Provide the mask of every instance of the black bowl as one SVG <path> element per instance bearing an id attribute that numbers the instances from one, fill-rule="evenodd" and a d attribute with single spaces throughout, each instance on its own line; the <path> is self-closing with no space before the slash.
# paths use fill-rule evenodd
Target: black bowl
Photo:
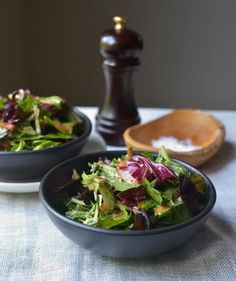
<path id="1" fill-rule="evenodd" d="M 87 116 L 81 112 L 75 109 L 67 108 L 65 114 L 71 115 L 75 115 L 80 117 L 82 121 L 78 134 L 78 138 L 60 145 L 58 147 L 37 151 L 22 151 L 16 152 L 4 151 L 0 151 L 0 181 L 7 182 L 33 182 L 41 180 L 44 175 L 53 167 L 61 162 L 73 157 L 78 154 L 86 143 L 91 132 L 91 123 Z"/>
<path id="2" fill-rule="evenodd" d="M 126 153 L 125 151 L 107 151 L 96 153 L 74 158 L 57 166 L 47 173 L 40 185 L 40 198 L 50 218 L 57 228 L 68 238 L 85 249 L 91 250 L 96 253 L 105 256 L 128 258 L 138 258 L 156 255 L 174 248 L 187 240 L 206 220 L 216 201 L 216 193 L 213 185 L 206 175 L 189 165 L 181 161 L 175 160 L 191 171 L 200 174 L 204 179 L 207 185 L 207 201 L 203 210 L 197 215 L 188 221 L 175 225 L 159 229 L 133 231 L 113 230 L 109 230 L 88 226 L 68 218 L 64 215 L 66 210 L 65 204 L 66 198 L 66 194 L 54 192 L 56 188 L 66 183 L 71 178 L 72 170 L 74 168 L 81 172 L 88 169 L 88 162 L 92 162 L 97 161 L 99 157 L 105 156 L 109 159 L 116 157 Z"/>

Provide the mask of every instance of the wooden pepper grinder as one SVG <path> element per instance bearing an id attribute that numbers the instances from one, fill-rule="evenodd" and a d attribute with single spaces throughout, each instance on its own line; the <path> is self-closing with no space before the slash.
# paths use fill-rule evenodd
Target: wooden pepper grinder
<path id="1" fill-rule="evenodd" d="M 96 129 L 102 136 L 108 145 L 119 146 L 124 146 L 123 133 L 127 127 L 129 127 L 140 122 L 140 120 L 134 99 L 134 79 L 140 63 L 139 57 L 143 46 L 143 42 L 140 36 L 134 31 L 127 29 L 126 26 L 127 19 L 123 17 L 113 17 L 115 27 L 102 33 L 100 39 L 100 52 L 103 58 L 103 67 L 105 79 L 105 84 L 106 88 L 104 104 L 99 110 L 96 119 Z"/>

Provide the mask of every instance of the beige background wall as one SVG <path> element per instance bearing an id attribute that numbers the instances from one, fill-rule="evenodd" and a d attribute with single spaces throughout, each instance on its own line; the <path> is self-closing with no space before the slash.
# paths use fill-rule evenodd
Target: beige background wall
<path id="1" fill-rule="evenodd" d="M 102 102 L 104 95 L 104 84 L 98 45 L 99 32 L 112 26 L 112 16 L 117 15 L 127 15 L 129 19 L 129 27 L 136 30 L 144 37 L 144 49 L 142 55 L 142 64 L 136 80 L 136 101 L 139 106 L 211 108 L 236 109 L 236 103 L 236 5 L 236 1 L 230 0 L 150 0 L 146 1 L 140 0 L 119 1 L 109 0 L 44 0 L 40 1 L 26 0 L 12 0 L 6 1 L 0 0 L 0 93 L 4 93 L 20 87 L 29 87 L 35 94 L 48 95 L 57 93 L 67 98 L 71 104 L 84 105 L 98 105 Z"/>

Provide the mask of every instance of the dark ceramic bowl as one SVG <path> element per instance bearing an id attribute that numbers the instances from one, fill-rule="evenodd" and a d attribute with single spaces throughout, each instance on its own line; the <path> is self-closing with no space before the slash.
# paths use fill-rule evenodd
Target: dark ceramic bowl
<path id="1" fill-rule="evenodd" d="M 174 248 L 184 242 L 193 235 L 206 220 L 216 201 L 216 194 L 214 186 L 208 178 L 202 173 L 191 166 L 181 161 L 177 161 L 191 171 L 202 175 L 207 185 L 207 201 L 203 211 L 188 221 L 172 226 L 160 229 L 132 231 L 114 230 L 109 230 L 88 226 L 70 219 L 64 215 L 66 209 L 65 205 L 66 199 L 66 194 L 55 192 L 56 188 L 66 183 L 71 177 L 72 169 L 77 169 L 79 173 L 88 169 L 88 162 L 97 161 L 99 157 L 105 156 L 109 159 L 116 157 L 126 153 L 125 151 L 107 151 L 74 158 L 59 165 L 52 169 L 43 179 L 41 183 L 39 192 L 41 200 L 50 218 L 57 228 L 68 238 L 82 247 L 104 256 L 128 258 L 138 258 L 156 255 Z"/>
<path id="2" fill-rule="evenodd" d="M 82 121 L 78 134 L 78 138 L 74 140 L 64 143 L 57 147 L 38 151 L 22 151 L 16 152 L 4 151 L 0 151 L 0 181 L 5 182 L 33 182 L 41 180 L 44 175 L 54 166 L 77 155 L 86 143 L 91 132 L 91 123 L 87 116 L 81 112 L 75 109 L 67 108 L 65 114 L 71 115 L 75 115 L 80 117 Z"/>

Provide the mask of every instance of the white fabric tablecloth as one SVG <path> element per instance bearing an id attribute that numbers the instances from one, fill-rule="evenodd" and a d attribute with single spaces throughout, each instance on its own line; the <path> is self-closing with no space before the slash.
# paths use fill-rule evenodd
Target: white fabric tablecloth
<path id="1" fill-rule="evenodd" d="M 164 281 L 191 280 L 236 280 L 236 124 L 236 111 L 211 111 L 211 113 L 222 121 L 226 128 L 226 141 L 219 153 L 201 168 L 210 178 L 215 185 L 218 194 L 216 206 L 204 227 L 198 232 L 184 245 L 172 251 L 159 256 L 141 260 L 133 260 L 115 259 L 94 255 L 74 244 L 66 238 L 56 229 L 47 216 L 38 198 L 38 193 L 26 193 L 22 194 L 0 193 L 0 281 L 33 281 L 37 280 L 44 281 L 60 281 L 70 280 L 87 281 L 94 280 L 111 281 L 160 280 Z M 140 114 L 143 122 L 159 117 L 169 111 L 162 109 L 140 109 Z M 93 120 L 97 110 L 93 108 L 79 108 Z M 90 143 L 90 148 L 94 145 Z"/>

